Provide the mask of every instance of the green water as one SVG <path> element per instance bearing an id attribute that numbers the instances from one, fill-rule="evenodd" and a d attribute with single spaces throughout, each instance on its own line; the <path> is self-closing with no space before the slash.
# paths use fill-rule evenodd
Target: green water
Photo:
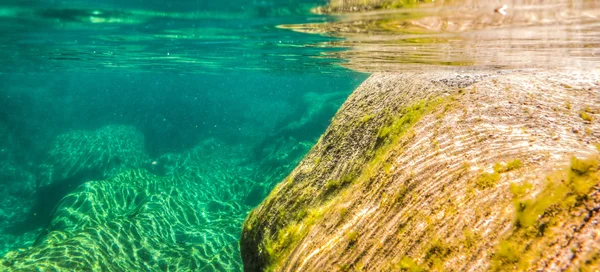
<path id="1" fill-rule="evenodd" d="M 334 39 L 282 29 L 277 25 L 323 22 L 331 18 L 309 14 L 309 9 L 323 3 L 318 1 L 157 1 L 97 1 L 93 0 L 41 1 L 8 0 L 0 4 L 0 255 L 0 271 L 62 270 L 71 271 L 238 271 L 243 269 L 239 255 L 238 240 L 244 218 L 292 169 L 317 140 L 342 102 L 368 76 L 341 68 L 339 59 L 322 57 L 344 48 L 321 46 Z"/>

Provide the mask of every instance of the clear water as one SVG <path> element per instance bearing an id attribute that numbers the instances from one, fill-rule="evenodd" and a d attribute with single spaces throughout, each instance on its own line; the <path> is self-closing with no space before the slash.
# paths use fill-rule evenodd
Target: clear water
<path id="1" fill-rule="evenodd" d="M 284 178 L 316 141 L 346 97 L 369 75 L 361 72 L 442 69 L 502 69 L 544 67 L 598 68 L 600 53 L 600 3 L 596 1 L 476 1 L 372 1 L 380 3 L 394 2 L 401 9 L 365 10 L 363 0 L 333 0 L 332 10 L 314 8 L 327 3 L 321 0 L 247 0 L 217 1 L 191 0 L 166 1 L 158 0 L 5 0 L 0 2 L 0 257 L 0 270 L 19 271 L 55 268 L 104 271 L 159 270 L 242 271 L 238 243 L 243 218 Z"/>
<path id="2" fill-rule="evenodd" d="M 93 0 L 41 1 L 10 1 L 0 3 L 0 256 L 12 251 L 1 260 L 0 270 L 58 267 L 72 269 L 131 270 L 131 262 L 151 270 L 170 268 L 182 271 L 189 269 L 228 271 L 240 271 L 242 267 L 239 255 L 238 240 L 244 218 L 295 165 L 315 142 L 345 98 L 367 76 L 337 66 L 340 60 L 318 57 L 340 48 L 323 48 L 317 44 L 334 39 L 280 29 L 278 25 L 325 21 L 328 17 L 309 14 L 309 9 L 323 2 L 274 0 L 266 1 L 97 1 Z"/>
<path id="3" fill-rule="evenodd" d="M 304 73 L 308 70 L 320 71 L 339 60 L 310 58 L 334 49 L 314 48 L 315 43 L 332 40 L 326 37 L 303 35 L 276 28 L 278 24 L 315 22 L 327 20 L 324 16 L 316 16 L 309 13 L 310 8 L 323 3 L 314 0 L 292 1 L 272 0 L 250 1 L 125 1 L 80 1 L 76 0 L 58 1 L 37 1 L 7 0 L 0 6 L 2 70 L 6 72 L 57 71 L 102 70 L 106 68 L 130 68 L 129 72 L 134 71 L 171 71 L 175 73 L 218 73 L 228 70 L 300 71 Z"/>

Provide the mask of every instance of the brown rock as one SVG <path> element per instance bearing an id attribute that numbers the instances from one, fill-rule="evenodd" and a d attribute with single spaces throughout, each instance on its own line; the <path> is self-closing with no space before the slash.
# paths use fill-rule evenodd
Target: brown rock
<path id="1" fill-rule="evenodd" d="M 600 91 L 597 74 L 568 71 L 516 71 L 508 73 L 476 73 L 468 75 L 469 84 L 461 84 L 458 74 L 433 72 L 411 73 L 375 73 L 349 97 L 317 144 L 298 166 L 247 218 L 241 240 L 242 257 L 247 271 L 273 270 L 278 271 L 393 271 L 419 267 L 427 270 L 462 271 L 512 270 L 522 265 L 531 270 L 558 270 L 596 264 L 600 243 L 597 223 L 599 200 L 584 196 L 599 189 L 593 186 L 578 195 L 577 202 L 555 208 L 548 206 L 543 214 L 521 218 L 539 198 L 548 195 L 548 178 L 557 173 L 566 173 L 572 156 L 583 158 L 598 156 L 599 149 L 583 142 L 567 128 L 583 125 L 577 109 L 600 104 Z M 535 98 L 536 110 L 533 115 L 518 109 Z M 525 239 L 523 233 L 535 226 L 543 235 Z M 570 102 L 575 110 L 557 112 L 554 107 Z M 543 249 L 543 254 L 524 250 L 524 244 Z M 588 180 L 595 181 L 597 168 L 592 162 Z M 588 219 L 571 216 L 569 211 L 589 213 Z M 600 121 L 586 125 L 597 131 L 600 127 Z M 587 135 L 592 142 L 600 142 L 599 136 Z M 517 211 L 514 203 L 522 203 L 523 211 Z M 533 220 L 530 228 L 524 227 L 527 220 Z M 505 107 L 510 99 L 515 107 Z"/>

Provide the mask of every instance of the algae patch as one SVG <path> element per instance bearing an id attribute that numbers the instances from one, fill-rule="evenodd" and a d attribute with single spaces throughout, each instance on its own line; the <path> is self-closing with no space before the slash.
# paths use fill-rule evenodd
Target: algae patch
<path id="1" fill-rule="evenodd" d="M 263 244 L 267 257 L 268 262 L 267 271 L 277 270 L 283 260 L 309 232 L 312 226 L 331 210 L 336 210 L 343 218 L 348 212 L 348 208 L 343 207 L 339 208 L 333 204 L 343 202 L 345 198 L 355 197 L 350 193 L 353 187 L 369 181 L 381 170 L 388 173 L 390 165 L 387 161 L 391 150 L 404 137 L 408 136 L 412 127 L 420 121 L 422 117 L 438 109 L 448 109 L 453 100 L 451 96 L 428 100 L 422 100 L 402 109 L 398 115 L 385 114 L 387 121 L 384 126 L 380 128 L 377 134 L 377 140 L 375 152 L 367 154 L 367 160 L 361 171 L 351 170 L 339 179 L 333 179 L 326 182 L 323 189 L 325 202 L 315 208 L 299 208 L 298 216 L 293 216 L 295 222 L 278 231 L 272 238 L 266 238 Z M 350 248 L 359 242 L 359 233 L 352 230 L 345 234 Z M 398 203 L 404 196 L 407 190 L 401 190 L 398 194 L 392 196 L 393 200 L 388 205 Z M 252 229 L 255 222 L 245 221 L 244 230 Z M 359 122 L 363 123 L 373 118 L 367 114 L 368 118 L 363 117 Z M 434 248 L 431 253 L 436 256 L 437 252 Z M 319 162 L 323 159 L 317 158 L 314 162 Z"/>
<path id="2" fill-rule="evenodd" d="M 522 162 L 518 159 L 514 159 L 506 163 L 496 163 L 493 168 L 493 173 L 484 173 L 480 174 L 475 183 L 477 188 L 481 190 L 491 188 L 495 186 L 499 182 L 501 178 L 500 174 L 515 170 L 522 166 Z"/>
<path id="3" fill-rule="evenodd" d="M 570 167 L 552 174 L 547 177 L 544 189 L 534 197 L 530 197 L 529 193 L 534 188 L 531 184 L 526 182 L 519 185 L 511 184 L 511 190 L 515 207 L 515 226 L 511 234 L 499 243 L 492 259 L 492 270 L 513 270 L 524 271 L 529 269 L 532 262 L 543 256 L 545 247 L 550 246 L 547 241 L 559 234 L 553 228 L 570 216 L 571 212 L 584 205 L 589 199 L 592 190 L 600 181 L 599 165 L 600 154 L 592 157 L 584 159 L 572 157 Z"/>

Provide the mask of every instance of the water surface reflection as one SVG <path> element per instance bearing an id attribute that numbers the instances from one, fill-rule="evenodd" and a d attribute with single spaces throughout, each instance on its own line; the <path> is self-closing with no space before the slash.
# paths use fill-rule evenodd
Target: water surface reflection
<path id="1" fill-rule="evenodd" d="M 336 16 L 336 22 L 284 25 L 279 27 L 307 33 L 313 33 L 344 38 L 340 40 L 324 42 L 328 46 L 350 48 L 350 50 L 326 53 L 327 57 L 348 59 L 346 66 L 359 71 L 384 71 L 423 68 L 465 67 L 480 68 L 486 67 L 499 68 L 570 67 L 597 68 L 600 57 L 600 1 L 534 0 L 490 1 L 465 0 L 461 1 L 400 1 L 350 1 L 334 1 L 328 6 L 312 9 L 317 13 L 328 13 Z M 364 3 L 378 2 L 370 6 Z"/>

